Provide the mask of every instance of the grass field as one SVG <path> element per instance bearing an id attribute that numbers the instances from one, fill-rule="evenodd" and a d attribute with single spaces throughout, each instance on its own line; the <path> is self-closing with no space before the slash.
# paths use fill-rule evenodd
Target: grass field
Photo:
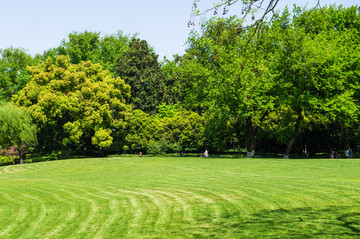
<path id="1" fill-rule="evenodd" d="M 0 238 L 303 238 L 360 238 L 360 159 L 315 159 L 311 160 L 198 158 L 120 157 L 110 158 L 76 159 L 0 167 Z"/>

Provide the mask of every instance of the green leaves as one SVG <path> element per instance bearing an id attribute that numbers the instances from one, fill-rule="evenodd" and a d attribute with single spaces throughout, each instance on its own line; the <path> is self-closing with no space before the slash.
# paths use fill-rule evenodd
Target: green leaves
<path id="1" fill-rule="evenodd" d="M 0 104 L 0 147 L 5 148 L 15 146 L 19 152 L 21 160 L 22 158 L 22 153 L 26 148 L 30 146 L 34 146 L 37 142 L 37 136 L 36 138 L 37 128 L 33 122 L 29 113 L 25 110 L 17 107 L 12 103 L 8 103 L 6 104 Z"/>
<path id="2" fill-rule="evenodd" d="M 289 24 L 286 28 L 278 26 L 277 22 L 282 21 L 284 16 L 275 20 L 271 30 L 277 39 L 276 50 L 273 56 L 273 71 L 277 81 L 276 88 L 279 93 L 278 104 L 288 112 L 282 115 L 281 125 L 288 126 L 290 121 L 294 124 L 297 120 L 310 119 L 319 122 L 336 122 L 342 125 L 349 125 L 350 121 L 358 119 L 358 105 L 354 97 L 354 92 L 358 91 L 357 83 L 358 79 L 353 78 L 352 73 L 358 66 L 352 64 L 351 56 L 355 51 L 355 55 L 359 53 L 357 32 L 352 29 L 345 29 L 339 21 L 347 22 L 346 17 L 347 11 L 339 7 L 330 6 L 322 9 L 313 9 L 307 12 L 295 7 L 296 13 L 293 18 L 287 16 Z M 332 21 L 335 15 L 338 20 Z M 339 20 L 340 15 L 345 18 Z"/>
<path id="3" fill-rule="evenodd" d="M 193 112 L 185 110 L 177 111 L 179 110 L 174 110 L 171 114 L 167 114 L 163 117 L 158 117 L 155 115 L 150 115 L 140 110 L 133 110 L 132 114 L 129 118 L 126 130 L 127 134 L 125 139 L 125 143 L 131 151 L 145 151 L 150 148 L 152 152 L 158 152 L 160 146 L 163 147 L 166 143 L 170 147 L 164 151 L 173 152 L 174 148 L 172 146 L 177 144 L 176 150 L 180 150 L 180 147 L 184 149 L 199 149 L 203 144 L 205 120 L 203 116 Z M 160 108 L 166 108 L 164 105 Z"/>
<path id="4" fill-rule="evenodd" d="M 66 55 L 70 57 L 70 62 L 73 64 L 78 64 L 82 61 L 90 61 L 93 63 L 97 63 L 101 64 L 103 69 L 109 70 L 113 77 L 115 74 L 115 65 L 118 58 L 121 55 L 129 49 L 129 43 L 131 36 L 123 34 L 123 31 L 118 31 L 116 34 L 108 35 L 101 37 L 99 32 L 93 32 L 86 31 L 82 32 L 73 32 L 68 35 L 68 39 L 64 39 L 59 47 L 47 51 L 42 55 L 38 55 L 37 58 L 45 62 L 48 57 L 54 60 L 61 55 Z"/>
<path id="5" fill-rule="evenodd" d="M 255 38 L 251 41 L 252 32 L 242 31 L 242 21 L 234 17 L 226 19 L 219 19 L 215 18 L 205 22 L 202 26 L 202 36 L 192 33 L 188 40 L 188 48 L 183 60 L 183 85 L 186 91 L 185 101 L 191 108 L 202 112 L 207 111 L 209 116 L 219 112 L 223 115 L 227 115 L 234 120 L 240 118 L 244 123 L 249 116 L 251 124 L 260 125 L 260 120 L 264 113 L 270 110 L 274 107 L 273 98 L 270 93 L 274 84 L 266 59 L 273 48 L 270 43 L 265 40 L 268 36 L 265 30 L 261 38 Z M 254 142 L 253 135 L 248 139 Z M 251 147 L 255 147 L 253 143 Z"/>
<path id="6" fill-rule="evenodd" d="M 105 72 L 99 64 L 93 64 L 89 61 L 71 65 L 69 56 L 58 56 L 55 63 L 49 57 L 43 64 L 29 68 L 32 77 L 30 82 L 19 93 L 13 97 L 13 101 L 20 106 L 28 107 L 34 119 L 39 125 L 41 129 L 40 135 L 46 137 L 47 132 L 52 132 L 54 139 L 64 145 L 70 146 L 85 147 L 84 142 L 90 142 L 94 145 L 104 148 L 111 146 L 113 141 L 112 132 L 113 129 L 121 130 L 125 128 L 125 117 L 130 108 L 126 103 L 126 99 L 130 98 L 130 87 L 124 83 L 122 79 L 114 79 L 107 70 Z"/>
<path id="7" fill-rule="evenodd" d="M 26 53 L 24 49 L 18 48 L 9 48 L 5 49 L 0 49 L 0 100 L 10 101 L 11 97 L 15 94 L 26 85 L 30 78 L 26 70 L 26 67 L 32 65 L 36 64 L 36 60 L 34 60 L 31 56 Z"/>
<path id="8" fill-rule="evenodd" d="M 94 135 L 92 138 L 92 143 L 93 145 L 97 145 L 102 148 L 107 148 L 111 146 L 113 141 L 113 137 L 109 136 L 111 135 L 111 129 L 104 129 L 100 128 L 99 130 L 96 130 Z"/>
<path id="9" fill-rule="evenodd" d="M 129 101 L 134 109 L 139 109 L 151 114 L 155 113 L 159 104 L 163 102 L 165 87 L 165 78 L 162 73 L 160 65 L 157 60 L 158 56 L 154 53 L 145 40 L 141 40 L 133 37 L 129 45 L 129 50 L 119 57 L 116 66 L 116 75 L 125 80 L 125 82 L 131 86 L 131 97 Z"/>

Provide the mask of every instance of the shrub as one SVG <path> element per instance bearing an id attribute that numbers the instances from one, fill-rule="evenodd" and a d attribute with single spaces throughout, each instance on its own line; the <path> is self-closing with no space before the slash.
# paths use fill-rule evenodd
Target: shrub
<path id="1" fill-rule="evenodd" d="M 10 148 L 5 149 L 1 149 L 0 151 L 0 155 L 7 156 L 16 156 L 18 155 L 17 148 L 15 146 L 11 146 Z"/>
<path id="2" fill-rule="evenodd" d="M 172 143 L 169 141 L 165 139 L 161 139 L 159 140 L 150 142 L 148 149 L 148 153 L 156 155 L 159 155 L 167 153 L 173 153 L 179 150 L 179 146 L 178 146 L 174 143 Z"/>
<path id="3" fill-rule="evenodd" d="M 13 164 L 15 162 L 16 156 L 10 156 L 12 155 L 6 156 L 0 155 L 0 164 L 2 165 Z"/>

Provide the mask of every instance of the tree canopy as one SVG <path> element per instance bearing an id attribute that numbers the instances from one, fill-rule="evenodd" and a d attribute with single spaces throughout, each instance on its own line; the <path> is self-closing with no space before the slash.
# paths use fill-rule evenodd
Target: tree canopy
<path id="1" fill-rule="evenodd" d="M 21 48 L 15 48 L 11 47 L 6 49 L 0 49 L 0 100 L 6 101 L 10 101 L 11 97 L 24 87 L 29 80 L 29 76 L 26 70 L 26 67 L 37 63 L 37 61 L 27 54 L 25 50 Z"/>
<path id="2" fill-rule="evenodd" d="M 271 49 L 270 42 L 266 41 L 265 32 L 261 37 L 249 44 L 249 38 L 251 32 L 242 34 L 238 31 L 242 21 L 233 17 L 226 19 L 220 19 L 214 18 L 203 24 L 202 35 L 194 33 L 189 37 L 189 47 L 184 57 L 183 68 L 184 66 L 184 85 L 187 90 L 185 99 L 191 105 L 196 108 L 202 108 L 215 118 L 221 115 L 226 116 L 225 120 L 233 118 L 243 121 L 246 126 L 246 139 L 248 152 L 255 151 L 255 138 L 254 125 L 259 125 L 261 119 L 273 106 L 273 97 L 270 93 L 273 86 L 273 80 L 265 60 Z"/>
<path id="3" fill-rule="evenodd" d="M 115 34 L 113 34 L 102 36 L 100 32 L 92 32 L 86 31 L 82 32 L 73 32 L 68 35 L 68 39 L 63 39 L 59 47 L 45 51 L 43 55 L 37 56 L 44 61 L 50 56 L 54 61 L 58 55 L 68 55 L 72 64 L 77 64 L 83 61 L 90 61 L 93 63 L 97 63 L 101 64 L 103 69 L 109 70 L 112 75 L 115 76 L 115 66 L 118 58 L 129 49 L 129 44 L 131 36 L 125 34 L 121 31 L 119 31 Z"/>
<path id="4" fill-rule="evenodd" d="M 161 70 L 161 66 L 158 61 L 158 57 L 145 40 L 141 40 L 133 37 L 129 45 L 129 50 L 119 56 L 116 66 L 116 76 L 118 76 L 125 80 L 125 82 L 131 86 L 131 97 L 129 102 L 133 107 L 135 109 L 140 109 L 148 113 L 155 113 L 159 104 L 163 102 L 165 87 L 165 79 L 162 71 Z"/>
<path id="5" fill-rule="evenodd" d="M 78 64 L 71 64 L 69 56 L 58 56 L 55 63 L 49 58 L 42 64 L 28 68 L 31 76 L 31 80 L 18 94 L 13 97 L 13 101 L 19 106 L 28 108 L 33 118 L 40 128 L 39 139 L 45 145 L 51 148 L 60 148 L 63 146 L 75 146 L 84 148 L 93 145 L 103 148 L 109 147 L 113 142 L 112 133 L 117 130 L 123 130 L 125 127 L 125 117 L 130 108 L 125 102 L 130 96 L 130 87 L 120 78 L 114 79 L 108 71 L 102 69 L 101 64 L 94 64 L 89 61 L 83 61 Z"/>
<path id="6" fill-rule="evenodd" d="M 295 8 L 295 14 L 291 17 L 287 10 L 275 18 L 272 26 L 277 44 L 279 48 L 274 54 L 273 63 L 273 68 L 277 84 L 281 108 L 283 109 L 282 115 L 283 121 L 287 126 L 290 122 L 294 122 L 294 130 L 286 151 L 285 155 L 289 154 L 293 143 L 300 129 L 300 124 L 304 119 L 331 120 L 340 117 L 344 119 L 356 119 L 358 115 L 358 108 L 357 103 L 354 98 L 354 93 L 358 88 L 357 83 L 351 82 L 351 78 L 347 77 L 352 70 L 346 68 L 343 60 L 349 57 L 349 52 L 343 48 L 344 44 L 343 40 L 353 38 L 355 32 L 351 31 L 346 31 L 340 28 L 322 26 L 321 20 L 311 24 L 312 30 L 307 29 L 308 23 L 304 20 L 304 16 L 311 18 L 317 17 L 321 14 L 330 18 L 335 7 L 325 8 L 320 11 L 308 12 L 302 12 L 300 8 Z M 353 41 L 346 44 L 346 49 L 351 45 L 358 45 Z M 323 30 L 315 30 L 318 24 Z M 332 25 L 332 23 L 325 21 L 323 24 Z M 345 14 L 343 20 L 346 21 Z M 298 16 L 303 16 L 299 19 L 298 20 Z"/>
<path id="7" fill-rule="evenodd" d="M 10 102 L 5 104 L 0 102 L 0 148 L 8 148 L 12 146 L 15 146 L 18 152 L 20 160 L 23 160 L 26 149 L 30 146 L 34 146 L 37 142 L 37 127 L 33 122 L 31 117 L 29 113 L 25 110 L 15 106 L 14 104 Z"/>

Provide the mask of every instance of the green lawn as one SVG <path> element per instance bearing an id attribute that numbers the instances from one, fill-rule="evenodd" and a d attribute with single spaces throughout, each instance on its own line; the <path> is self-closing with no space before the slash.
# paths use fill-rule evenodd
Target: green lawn
<path id="1" fill-rule="evenodd" d="M 307 160 L 202 158 L 120 157 L 110 158 L 76 159 L 0 167 L 0 238 L 302 238 L 360 238 L 360 159 L 321 159 Z"/>

